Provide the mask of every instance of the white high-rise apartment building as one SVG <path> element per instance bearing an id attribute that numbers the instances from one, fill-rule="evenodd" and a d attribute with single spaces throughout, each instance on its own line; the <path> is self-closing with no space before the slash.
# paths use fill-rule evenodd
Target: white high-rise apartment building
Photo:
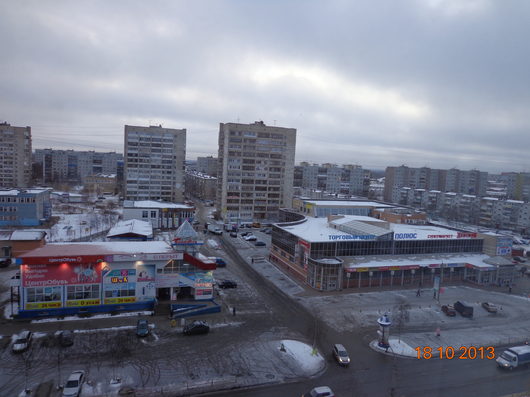
<path id="1" fill-rule="evenodd" d="M 183 202 L 186 135 L 186 129 L 173 129 L 156 126 L 143 127 L 125 125 L 124 165 L 124 195 L 126 199 L 135 201 L 146 200 L 160 200 L 170 202 Z"/>
<path id="2" fill-rule="evenodd" d="M 219 164 L 217 204 L 223 218 L 226 222 L 243 223 L 257 221 L 274 221 L 278 219 L 278 209 L 284 207 L 290 207 L 293 194 L 294 165 L 296 140 L 296 129 L 271 126 L 266 126 L 262 121 L 251 124 L 229 123 L 220 123 L 218 160 Z"/>
<path id="3" fill-rule="evenodd" d="M 32 166 L 31 160 L 32 154 L 31 127 L 15 127 L 5 122 L 0 124 L 0 187 L 5 188 L 26 187 L 30 186 Z"/>

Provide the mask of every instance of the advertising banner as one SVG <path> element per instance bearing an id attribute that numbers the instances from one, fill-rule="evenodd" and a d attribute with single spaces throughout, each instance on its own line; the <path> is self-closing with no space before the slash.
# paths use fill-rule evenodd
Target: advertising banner
<path id="1" fill-rule="evenodd" d="M 66 307 L 80 307 L 89 306 L 100 305 L 101 301 L 100 299 L 83 299 L 81 300 L 70 300 L 66 301 Z"/>
<path id="2" fill-rule="evenodd" d="M 74 284 L 92 284 L 101 282 L 101 268 L 99 264 L 83 263 L 63 263 L 59 264 L 47 264 L 25 265 L 21 265 L 21 275 L 23 287 L 32 287 L 55 286 Z"/>
<path id="3" fill-rule="evenodd" d="M 43 309 L 60 308 L 62 305 L 61 301 L 55 301 L 53 302 L 44 302 L 26 303 L 25 308 L 27 310 Z"/>

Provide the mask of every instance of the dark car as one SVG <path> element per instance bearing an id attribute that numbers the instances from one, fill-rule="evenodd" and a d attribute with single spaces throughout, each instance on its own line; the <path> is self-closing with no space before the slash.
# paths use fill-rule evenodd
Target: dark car
<path id="1" fill-rule="evenodd" d="M 255 246 L 266 246 L 266 243 L 261 241 L 256 241 L 255 244 Z"/>
<path id="2" fill-rule="evenodd" d="M 237 284 L 235 281 L 229 280 L 222 280 L 218 285 L 219 288 L 224 288 L 222 289 L 231 288 L 237 288 Z"/>
<path id="3" fill-rule="evenodd" d="M 244 237 L 246 236 L 250 233 L 248 232 L 243 232 L 239 234 L 241 235 L 239 236 Z"/>
<path id="4" fill-rule="evenodd" d="M 194 321 L 184 327 L 183 332 L 184 335 L 191 335 L 206 334 L 208 333 L 210 328 L 208 324 L 204 321 Z"/>
<path id="5" fill-rule="evenodd" d="M 237 237 L 237 232 L 230 232 L 230 237 Z"/>
<path id="6" fill-rule="evenodd" d="M 443 305 L 441 308 L 444 313 L 448 316 L 452 317 L 456 316 L 456 312 L 453 306 L 451 305 Z"/>
<path id="7" fill-rule="evenodd" d="M 458 301 L 453 304 L 455 310 L 459 312 L 463 317 L 467 317 L 472 318 L 473 316 L 473 306 L 470 304 L 463 301 Z"/>
<path id="8" fill-rule="evenodd" d="M 223 258 L 217 258 L 216 257 L 215 262 L 218 268 L 219 267 L 226 267 L 227 263 L 226 262 Z"/>
<path id="9" fill-rule="evenodd" d="M 149 325 L 148 320 L 144 319 L 139 319 L 137 322 L 136 335 L 140 337 L 144 337 L 148 335 L 149 333 Z"/>
<path id="10" fill-rule="evenodd" d="M 61 346 L 66 347 L 72 346 L 74 343 L 74 335 L 72 331 L 68 330 L 63 330 L 58 333 L 58 341 Z"/>

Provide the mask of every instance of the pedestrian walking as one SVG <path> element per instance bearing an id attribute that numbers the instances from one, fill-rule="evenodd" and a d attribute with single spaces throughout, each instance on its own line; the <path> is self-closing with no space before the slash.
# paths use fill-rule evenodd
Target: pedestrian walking
<path id="1" fill-rule="evenodd" d="M 421 289 L 418 289 L 416 293 L 416 296 L 419 297 L 421 296 Z"/>
<path id="2" fill-rule="evenodd" d="M 233 312 L 233 316 L 237 315 L 236 314 L 236 309 L 237 308 L 233 307 L 232 312 Z"/>
<path id="3" fill-rule="evenodd" d="M 436 329 L 436 336 L 439 337 L 440 337 L 441 331 L 439 327 Z"/>
<path id="4" fill-rule="evenodd" d="M 512 292 L 512 288 L 510 285 L 509 290 L 510 295 Z"/>

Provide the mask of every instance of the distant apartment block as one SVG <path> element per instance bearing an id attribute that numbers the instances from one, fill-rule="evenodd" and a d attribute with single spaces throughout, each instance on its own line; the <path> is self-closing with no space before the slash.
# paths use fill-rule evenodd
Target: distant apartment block
<path id="1" fill-rule="evenodd" d="M 209 157 L 198 157 L 197 160 L 196 166 L 196 170 L 200 173 L 216 177 L 217 175 L 218 160 L 217 158 L 212 156 L 207 156 Z"/>
<path id="2" fill-rule="evenodd" d="M 170 202 L 183 202 L 186 137 L 186 129 L 172 129 L 159 126 L 152 126 L 146 127 L 125 125 L 124 170 L 124 195 L 127 200 L 160 200 Z"/>
<path id="3" fill-rule="evenodd" d="M 118 170 L 118 163 L 123 160 L 123 155 L 118 153 L 112 152 L 79 151 L 69 150 L 41 149 L 36 149 L 34 153 L 34 162 L 36 165 L 35 169 L 37 173 L 34 177 L 35 180 L 40 181 L 44 184 L 53 183 L 85 183 L 88 176 L 100 174 L 117 174 Z"/>
<path id="4" fill-rule="evenodd" d="M 445 170 L 433 169 L 427 167 L 415 168 L 404 166 L 397 167 L 387 167 L 385 174 L 384 200 L 388 202 L 399 203 L 402 193 L 400 188 L 407 187 L 413 189 L 438 190 L 444 192 L 450 192 L 475 195 L 480 196 L 484 196 L 488 186 L 488 173 L 476 170 L 464 171 L 456 169 Z"/>
<path id="5" fill-rule="evenodd" d="M 186 194 L 200 199 L 205 200 L 215 201 L 216 197 L 217 185 L 217 178 L 209 175 L 198 172 L 192 171 L 187 171 L 185 175 L 185 188 Z"/>
<path id="6" fill-rule="evenodd" d="M 228 222 L 274 221 L 278 219 L 278 212 L 280 208 L 290 206 L 293 194 L 294 164 L 296 141 L 296 129 L 272 126 L 267 126 L 262 121 L 251 124 L 229 123 L 220 123 L 219 136 L 217 205 L 223 219 Z"/>
<path id="7" fill-rule="evenodd" d="M 512 172 L 508 173 L 502 173 L 499 179 L 506 185 L 507 197 L 510 199 L 519 200 L 530 201 L 530 173 L 517 173 Z"/>
<path id="8" fill-rule="evenodd" d="M 32 167 L 31 162 L 32 141 L 31 136 L 31 127 L 15 127 L 5 122 L 0 124 L 0 188 L 22 188 L 30 185 Z"/>
<path id="9" fill-rule="evenodd" d="M 5 190 L 0 190 L 0 226 L 37 226 L 48 220 L 51 216 L 51 212 L 50 191 L 46 189 L 7 189 Z"/>
<path id="10" fill-rule="evenodd" d="M 438 218 L 454 222 L 470 224 L 502 230 L 511 230 L 526 235 L 530 235 L 530 203 L 518 200 L 502 199 L 495 197 L 484 197 L 452 192 L 441 192 L 436 190 L 414 189 L 404 187 L 399 190 L 399 199 L 398 204 L 413 207 L 426 212 L 432 218 Z"/>
<path id="11" fill-rule="evenodd" d="M 368 193 L 369 187 L 369 178 L 367 172 L 357 165 L 344 165 L 340 167 L 335 164 L 326 163 L 324 164 L 312 164 L 303 162 L 295 168 L 295 173 L 294 186 L 302 188 L 303 190 L 318 191 L 334 194 L 355 195 L 364 195 Z"/>

